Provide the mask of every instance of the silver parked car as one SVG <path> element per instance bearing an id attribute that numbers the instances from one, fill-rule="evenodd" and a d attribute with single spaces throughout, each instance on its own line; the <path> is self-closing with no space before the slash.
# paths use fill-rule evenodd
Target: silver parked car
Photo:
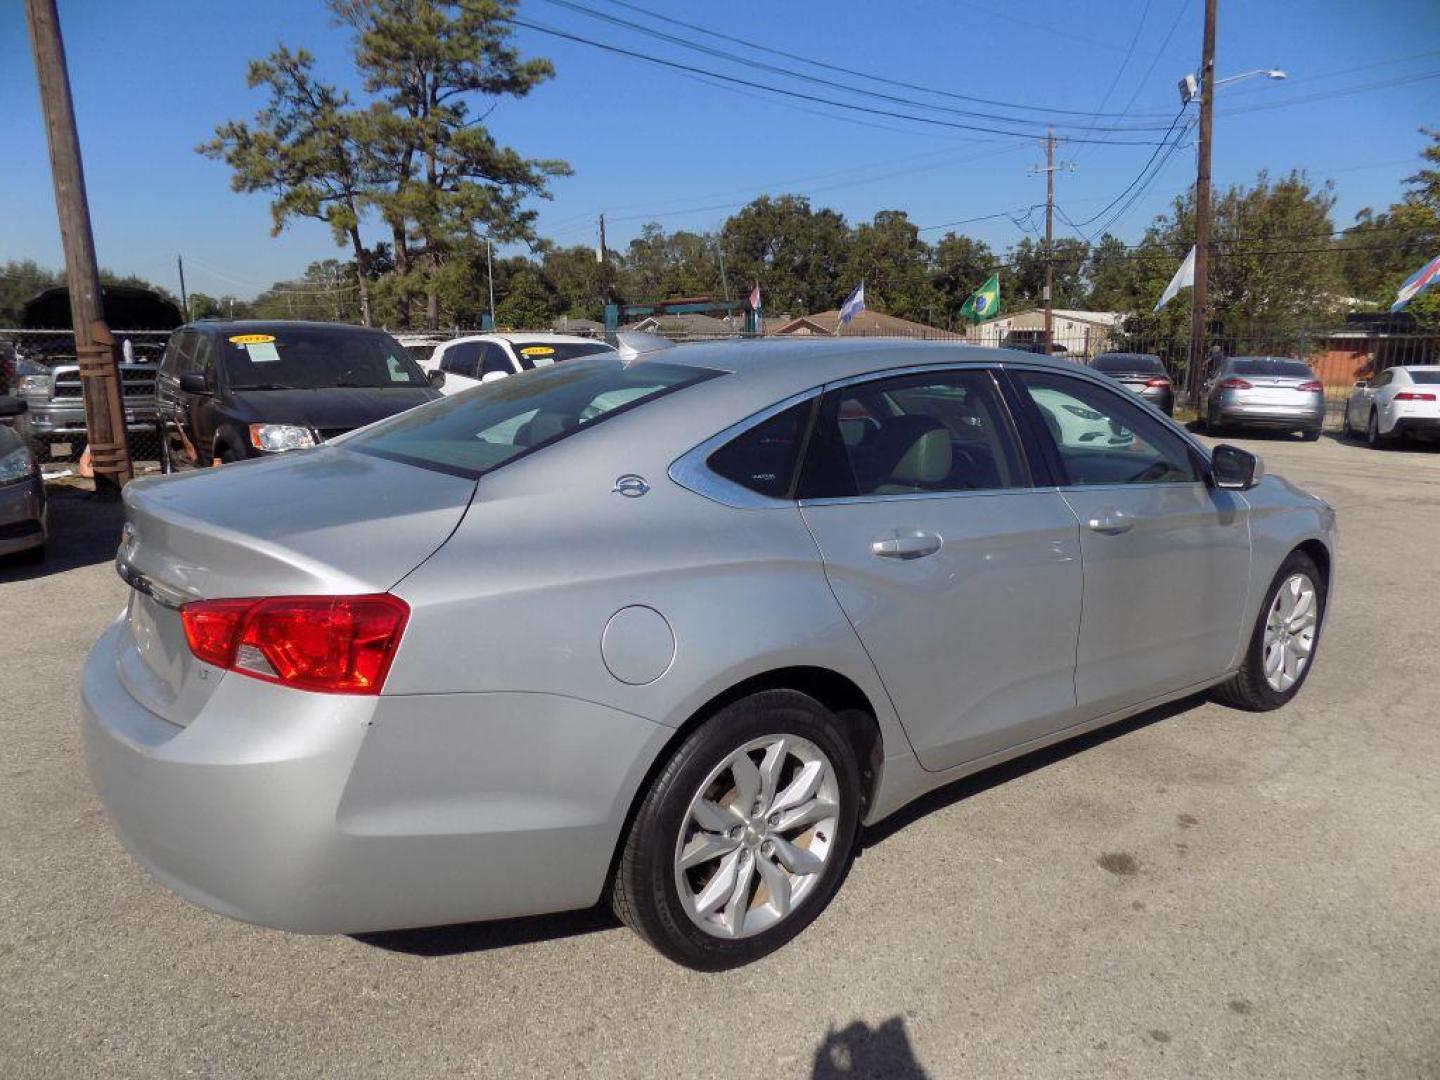
<path id="1" fill-rule="evenodd" d="M 122 841 L 164 883 L 196 903 L 247 921 L 296 931 L 354 933 L 592 906 L 606 891 L 620 917 L 670 958 L 698 968 L 733 967 L 778 948 L 819 914 L 847 874 L 861 824 L 879 821 L 925 792 L 1006 759 L 1201 690 L 1244 709 L 1276 709 L 1297 693 L 1312 667 L 1330 589 L 1334 520 L 1328 505 L 1261 469 L 1245 450 L 1207 447 L 1107 379 L 1050 357 L 939 344 L 849 340 L 684 346 L 633 362 L 607 353 L 530 371 L 418 408 L 316 448 L 203 473 L 132 482 L 117 568 L 132 587 L 127 607 L 95 645 L 84 670 L 85 738 L 92 777 Z M 1108 438 L 1054 414 L 1098 415 Z"/>
<path id="2" fill-rule="evenodd" d="M 1214 432 L 1233 427 L 1254 427 L 1284 431 L 1300 431 L 1305 440 L 1318 440 L 1324 424 L 1325 406 L 1323 385 L 1304 360 L 1276 357 L 1240 357 L 1227 358 L 1212 375 L 1206 389 L 1204 418 L 1208 429 Z"/>

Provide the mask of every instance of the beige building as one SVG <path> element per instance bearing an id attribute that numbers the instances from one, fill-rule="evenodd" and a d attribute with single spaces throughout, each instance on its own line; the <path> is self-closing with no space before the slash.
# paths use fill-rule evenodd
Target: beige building
<path id="1" fill-rule="evenodd" d="M 1123 317 L 1121 313 L 1052 309 L 1052 343 L 1063 348 L 1067 355 L 1091 358 L 1110 349 L 1112 336 Z M 1037 346 L 1043 337 L 1044 325 L 1044 309 L 1034 308 L 1017 312 L 978 324 L 966 336 L 973 343 L 994 347 Z"/>

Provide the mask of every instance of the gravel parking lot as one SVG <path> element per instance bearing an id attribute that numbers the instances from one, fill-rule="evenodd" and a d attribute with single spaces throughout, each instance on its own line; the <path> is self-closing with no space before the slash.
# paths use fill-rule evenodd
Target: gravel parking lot
<path id="1" fill-rule="evenodd" d="M 124 599 L 111 563 L 118 517 L 71 494 L 54 500 L 55 550 L 42 568 L 0 564 L 4 662 L 0 667 L 0 1076 L 341 1075 L 916 1077 L 1171 1076 L 1440 1077 L 1440 711 L 1436 571 L 1440 516 L 1440 451 L 1373 451 L 1328 437 L 1313 445 L 1279 438 L 1241 442 L 1339 508 L 1341 539 L 1333 612 L 1312 681 L 1284 711 L 1255 717 L 1193 699 L 943 791 L 874 831 L 835 905 L 791 946 L 749 969 L 705 977 L 668 964 L 602 912 L 359 938 L 290 936 L 237 924 L 189 906 L 143 876 L 112 837 L 83 770 L 77 726 L 77 673 L 86 650 Z"/>

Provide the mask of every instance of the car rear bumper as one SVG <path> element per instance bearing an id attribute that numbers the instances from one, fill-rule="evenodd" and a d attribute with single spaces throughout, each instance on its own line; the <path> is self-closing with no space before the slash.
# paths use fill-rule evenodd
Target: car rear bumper
<path id="1" fill-rule="evenodd" d="M 121 842 L 158 880 L 188 900 L 233 918 L 290 931 L 321 933 L 394 929 L 587 907 L 598 899 L 634 790 L 671 732 L 645 719 L 575 699 L 533 694 L 409 695 L 377 698 L 310 694 L 216 671 L 217 685 L 191 723 L 178 727 L 142 706 L 127 690 L 117 665 L 129 637 L 123 617 L 107 630 L 86 660 L 83 681 L 84 741 L 90 775 Z"/>
<path id="2" fill-rule="evenodd" d="M 1269 404 L 1253 404 L 1221 400 L 1214 414 L 1220 422 L 1228 425 L 1266 427 L 1287 429 L 1323 427 L 1325 411 L 1323 398 L 1315 402 L 1292 406 Z"/>
<path id="3" fill-rule="evenodd" d="M 46 542 L 48 520 L 46 503 L 42 484 L 36 481 L 25 481 L 0 488 L 0 555 L 19 553 L 42 545 Z"/>
<path id="4" fill-rule="evenodd" d="M 1440 417 L 1400 417 L 1395 422 L 1391 432 L 1398 437 L 1440 438 Z"/>

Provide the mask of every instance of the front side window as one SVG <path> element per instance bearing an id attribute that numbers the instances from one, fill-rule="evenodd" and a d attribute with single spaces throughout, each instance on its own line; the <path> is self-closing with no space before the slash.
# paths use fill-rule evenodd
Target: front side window
<path id="1" fill-rule="evenodd" d="M 801 481 L 802 498 L 869 497 L 1004 489 L 1030 485 L 1008 414 L 990 373 L 981 369 L 900 376 L 870 381 L 834 390 L 826 394 Z"/>
<path id="2" fill-rule="evenodd" d="M 670 393 L 717 376 L 722 373 L 694 366 L 653 362 L 625 366 L 615 354 L 543 368 L 483 384 L 481 388 L 399 414 L 347 440 L 346 447 L 420 466 L 477 478 L 513 459 Z"/>
<path id="3" fill-rule="evenodd" d="M 1040 420 L 1053 444 L 1070 485 L 1198 482 L 1199 474 L 1186 442 L 1140 406 L 1097 384 L 1063 375 L 1035 372 L 1018 372 L 1017 378 L 1034 404 Z"/>

